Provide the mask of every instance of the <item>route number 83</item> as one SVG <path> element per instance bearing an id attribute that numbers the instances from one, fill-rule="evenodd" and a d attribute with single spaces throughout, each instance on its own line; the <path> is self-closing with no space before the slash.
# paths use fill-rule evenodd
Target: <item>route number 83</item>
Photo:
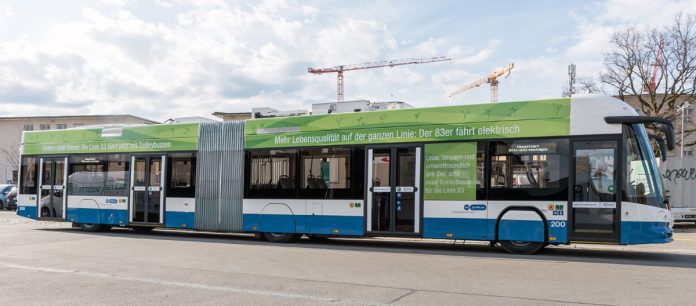
<path id="1" fill-rule="evenodd" d="M 550 227 L 555 228 L 562 228 L 566 227 L 566 222 L 564 221 L 551 221 L 550 223 Z"/>

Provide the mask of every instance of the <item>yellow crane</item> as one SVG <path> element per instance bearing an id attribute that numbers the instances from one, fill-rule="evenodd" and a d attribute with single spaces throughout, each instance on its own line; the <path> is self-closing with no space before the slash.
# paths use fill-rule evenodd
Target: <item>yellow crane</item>
<path id="1" fill-rule="evenodd" d="M 496 69 L 487 76 L 481 78 L 475 81 L 465 85 L 449 93 L 449 97 L 452 97 L 472 88 L 478 87 L 486 83 L 490 84 L 491 92 L 491 102 L 498 102 L 498 83 L 499 85 L 498 77 L 505 75 L 505 79 L 510 75 L 511 71 L 514 67 L 514 62 L 506 66 Z"/>

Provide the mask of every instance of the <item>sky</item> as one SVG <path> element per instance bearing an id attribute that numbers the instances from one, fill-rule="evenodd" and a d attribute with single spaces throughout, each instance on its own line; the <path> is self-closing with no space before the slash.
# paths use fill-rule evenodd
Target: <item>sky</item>
<path id="1" fill-rule="evenodd" d="M 491 92 L 487 86 L 472 89 L 452 98 L 448 98 L 448 92 L 510 63 L 516 64 L 510 75 L 500 80 L 499 101 L 512 101 L 561 97 L 562 87 L 568 82 L 567 65 L 575 62 L 578 76 L 596 78 L 603 69 L 603 54 L 612 49 L 609 39 L 612 33 L 630 27 L 642 29 L 667 26 L 678 12 L 696 13 L 696 0 L 518 1 L 304 1 L 127 0 L 72 1 L 1 0 L 0 5 L 0 105 L 4 106 L 1 116 L 36 115 L 130 114 L 160 121 L 178 117 L 201 116 L 211 118 L 212 112 L 247 112 L 253 107 L 273 107 L 281 110 L 310 109 L 311 104 L 336 101 L 336 74 L 313 75 L 306 72 L 308 67 L 326 67 L 391 59 L 448 56 L 452 61 L 345 72 L 345 100 L 403 101 L 417 107 L 489 102 Z"/>

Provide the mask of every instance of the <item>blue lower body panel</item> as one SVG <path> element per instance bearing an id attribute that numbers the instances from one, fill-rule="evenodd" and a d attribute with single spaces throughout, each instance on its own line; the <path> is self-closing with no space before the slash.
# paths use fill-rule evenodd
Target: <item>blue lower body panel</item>
<path id="1" fill-rule="evenodd" d="M 424 218 L 423 223 L 423 237 L 427 238 L 448 239 L 483 240 L 495 240 L 496 223 L 496 219 L 466 218 Z M 540 221 L 508 220 L 501 220 L 499 231 L 499 240 L 543 241 L 544 241 L 544 223 Z M 567 221 L 560 221 L 555 223 L 558 227 L 549 227 L 548 231 L 549 235 L 549 243 L 559 244 L 568 242 L 568 238 Z"/>
<path id="2" fill-rule="evenodd" d="M 509 241 L 520 241 L 545 242 L 545 226 L 543 221 L 519 220 L 501 220 L 499 226 L 498 240 Z"/>
<path id="3" fill-rule="evenodd" d="M 243 217 L 244 230 L 250 232 L 266 232 L 319 234 L 360 236 L 364 235 L 364 218 L 361 216 L 319 216 L 268 214 L 244 214 Z"/>
<path id="4" fill-rule="evenodd" d="M 621 221 L 621 231 L 620 244 L 642 244 L 663 243 L 667 243 L 673 241 L 672 234 L 672 229 L 669 228 L 669 223 L 665 222 L 648 222 L 626 221 Z"/>
<path id="5" fill-rule="evenodd" d="M 166 211 L 164 217 L 165 227 L 170 228 L 176 228 L 193 229 L 195 224 L 195 212 L 186 212 Z"/>
<path id="6" fill-rule="evenodd" d="M 67 221 L 76 223 L 95 224 L 120 225 L 124 226 L 128 224 L 128 210 L 106 209 L 84 208 L 68 208 L 67 213 Z"/>
<path id="7" fill-rule="evenodd" d="M 20 216 L 36 220 L 37 218 L 37 207 L 35 206 L 18 206 L 17 209 L 17 215 Z"/>
<path id="8" fill-rule="evenodd" d="M 463 218 L 424 218 L 423 223 L 423 236 L 426 238 L 453 239 L 484 240 L 491 240 L 494 232 L 489 230 L 489 223 L 494 226 L 495 222 L 491 222 L 487 219 Z"/>

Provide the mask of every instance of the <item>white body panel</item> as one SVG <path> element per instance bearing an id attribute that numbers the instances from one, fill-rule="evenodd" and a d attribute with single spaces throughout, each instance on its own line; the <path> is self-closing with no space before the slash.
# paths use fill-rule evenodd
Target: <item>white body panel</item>
<path id="1" fill-rule="evenodd" d="M 611 134 L 621 134 L 622 130 L 622 125 L 618 124 L 609 124 L 605 122 L 604 117 L 609 116 L 634 116 L 639 114 L 629 105 L 620 100 L 601 95 L 578 95 L 571 98 L 570 131 L 570 135 L 588 135 Z"/>
<path id="2" fill-rule="evenodd" d="M 103 209 L 128 210 L 128 197 L 104 196 L 87 196 L 69 195 L 67 200 L 68 200 L 67 208 L 94 208 Z"/>
<path id="3" fill-rule="evenodd" d="M 320 210 L 323 216 L 363 216 L 363 210 L 362 205 L 355 205 L 355 203 L 362 203 L 363 199 L 355 200 L 334 200 L 312 199 L 307 200 L 287 199 L 243 199 L 243 214 L 288 214 L 287 209 L 282 209 L 283 206 L 287 206 L 293 215 L 310 215 L 315 214 Z M 279 205 L 268 205 L 270 204 L 281 204 Z"/>
<path id="4" fill-rule="evenodd" d="M 651 206 L 647 205 L 628 202 L 622 202 L 621 217 L 621 221 L 646 222 L 672 222 L 672 216 L 670 211 L 666 209 Z"/>
<path id="5" fill-rule="evenodd" d="M 37 195 L 35 194 L 18 194 L 17 197 L 17 205 L 18 207 L 25 206 L 36 207 L 37 205 L 36 198 L 37 200 Z"/>
<path id="6" fill-rule="evenodd" d="M 424 202 L 424 218 L 460 218 L 483 219 L 495 219 L 508 207 L 522 206 L 535 207 L 545 216 L 547 220 L 567 220 L 568 212 L 567 201 L 485 201 L 481 200 L 477 201 L 432 201 L 428 200 Z M 509 213 L 505 215 L 505 219 L 514 220 L 531 220 L 522 215 L 512 214 Z M 482 205 L 486 205 L 486 210 L 479 210 L 465 209 L 465 205 Z M 555 209 L 557 205 L 562 205 L 564 209 L 560 210 Z M 558 214 L 554 215 L 554 211 L 561 211 L 563 214 Z M 551 205 L 554 209 L 549 209 Z M 537 218 L 532 220 L 538 220 L 538 216 Z"/>
<path id="7" fill-rule="evenodd" d="M 178 198 L 166 197 L 166 211 L 181 212 L 195 212 L 195 198 Z"/>

